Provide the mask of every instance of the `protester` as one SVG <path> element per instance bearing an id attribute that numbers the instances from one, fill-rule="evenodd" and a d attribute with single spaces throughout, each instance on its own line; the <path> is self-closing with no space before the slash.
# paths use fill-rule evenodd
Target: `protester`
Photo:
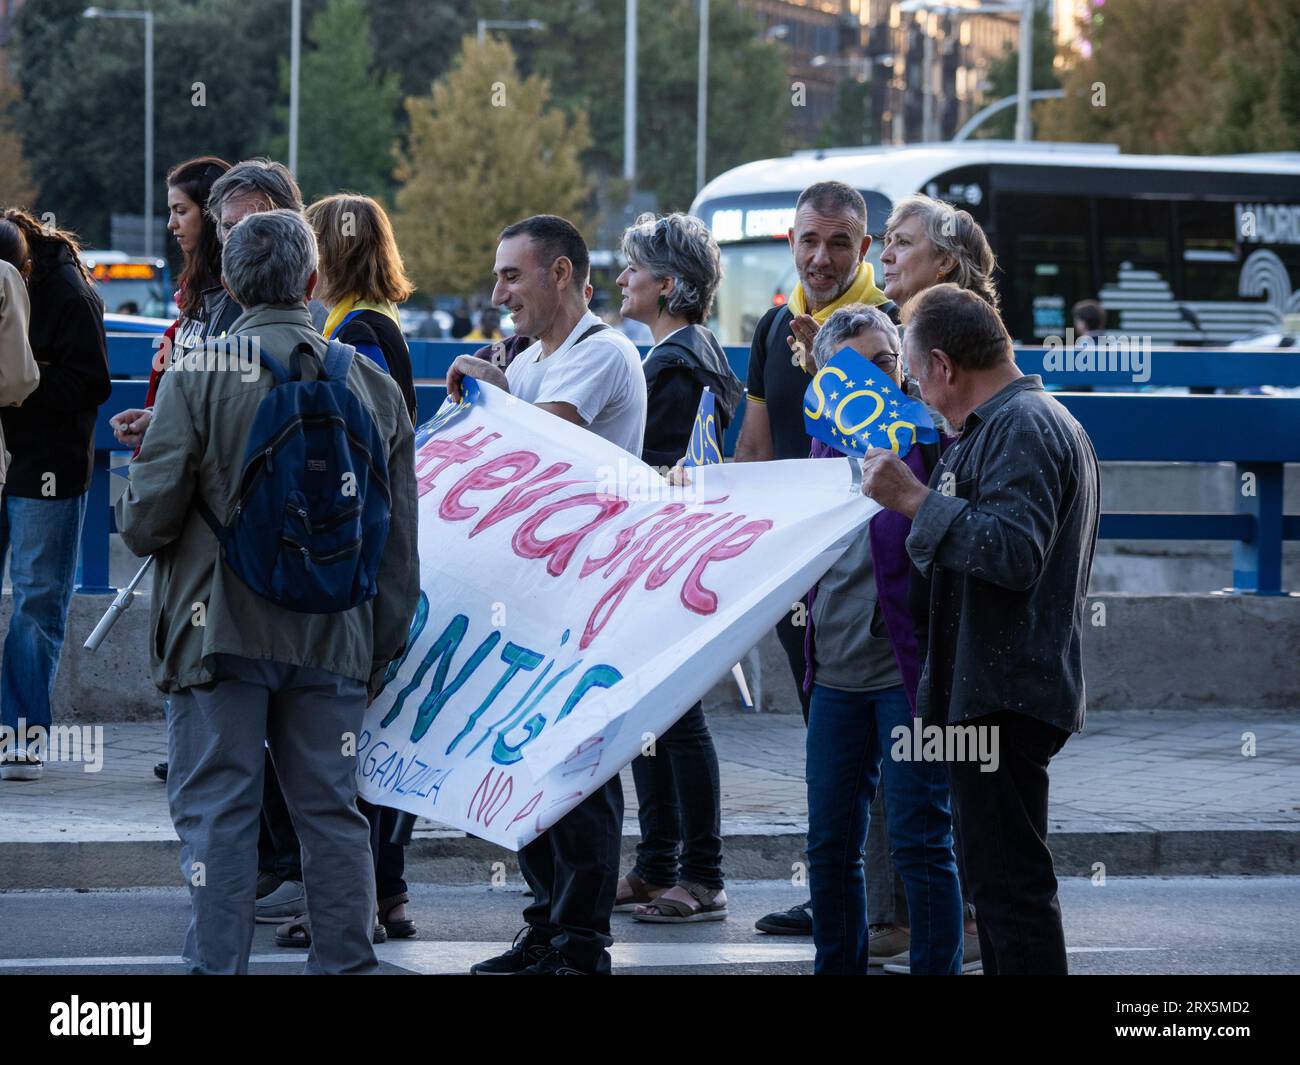
<path id="1" fill-rule="evenodd" d="M 1015 364 L 1012 342 L 995 309 L 975 293 L 945 283 L 920 294 L 906 308 L 905 357 L 925 400 L 961 433 L 933 471 L 927 489 L 892 452 L 874 451 L 865 459 L 861 489 L 884 506 L 913 520 L 907 553 L 930 581 L 928 647 L 917 695 L 917 713 L 937 725 L 973 722 L 994 732 L 1000 757 L 994 772 L 972 760 L 949 762 L 950 783 L 963 842 L 965 868 L 978 919 L 985 974 L 1065 974 L 1067 967 L 1056 881 L 1047 842 L 1048 763 L 1083 722 L 1082 620 L 1098 528 L 1099 472 L 1091 442 L 1076 420 L 1043 390 L 1041 377 L 1023 375 Z"/>
<path id="2" fill-rule="evenodd" d="M 418 418 L 409 347 L 401 330 L 397 305 L 408 299 L 414 288 L 407 276 L 387 214 L 381 205 L 369 197 L 341 193 L 315 202 L 304 212 L 317 240 L 320 257 L 317 297 L 330 311 L 322 331 L 326 338 L 349 344 L 387 371 L 400 388 L 413 424 Z M 379 921 L 388 936 L 405 939 L 415 935 L 417 929 L 405 912 L 410 898 L 404 876 L 404 847 L 392 841 L 398 818 L 397 810 L 359 800 L 359 807 L 370 825 Z M 285 927 L 277 930 L 277 944 L 298 948 L 309 944 L 311 933 L 306 913 L 294 916 Z"/>
<path id="3" fill-rule="evenodd" d="M 138 450 L 152 417 L 152 408 L 160 379 L 170 362 L 212 339 L 224 336 L 243 311 L 221 283 L 221 245 L 230 229 L 250 213 L 278 208 L 301 209 L 301 195 L 291 174 L 283 165 L 264 160 L 247 160 L 234 166 L 214 156 L 203 156 L 178 165 L 167 175 L 169 216 L 168 227 L 179 243 L 185 262 L 176 299 L 182 316 L 171 328 L 170 359 L 165 358 L 154 365 L 144 408 L 122 411 L 109 421 L 118 442 Z"/>
<path id="4" fill-rule="evenodd" d="M 863 531 L 808 595 L 807 670 L 804 687 L 811 693 L 807 741 L 808 851 L 817 974 L 865 974 L 869 964 L 868 893 L 863 864 L 870 808 L 880 778 L 887 780 L 889 797 L 886 807 L 893 858 L 906 888 L 910 927 L 911 972 L 935 975 L 960 974 L 962 946 L 961 897 L 952 841 L 950 801 L 942 764 L 896 760 L 886 754 L 894 745 L 894 729 L 911 726 L 919 662 L 908 598 L 910 563 L 905 552 L 909 522 L 883 511 Z M 882 311 L 859 303 L 836 310 L 819 329 L 812 352 L 819 369 L 844 347 L 853 348 L 906 391 L 897 328 Z M 939 445 L 919 445 L 910 449 L 903 462 L 922 485 L 939 458 Z M 819 441 L 813 444 L 813 458 L 834 457 L 840 453 Z"/>
<path id="5" fill-rule="evenodd" d="M 29 344 L 39 368 L 39 383 L 21 402 L 0 412 L 5 447 L 12 453 L 0 506 L 0 570 L 8 553 L 14 602 L 0 666 L 0 723 L 17 734 L 17 746 L 6 759 L 6 779 L 39 779 L 43 771 L 41 732 L 32 745 L 25 742 L 26 730 L 40 729 L 46 737 L 52 722 L 51 700 L 62 650 L 92 472 L 97 409 L 111 394 L 102 303 L 79 256 L 80 246 L 72 233 L 41 222 L 27 211 L 10 207 L 3 217 L 20 232 L 30 263 L 22 266 L 30 299 Z"/>
<path id="6" fill-rule="evenodd" d="M 720 443 L 739 405 L 743 390 L 716 338 L 705 326 L 721 274 L 720 250 L 703 221 L 677 213 L 660 219 L 646 213 L 624 233 L 622 251 L 629 264 L 617 280 L 623 294 L 621 316 L 649 326 L 656 343 L 644 362 L 648 408 L 642 459 L 653 466 L 672 466 L 686 453 L 704 389 L 715 395 L 716 435 Z M 726 918 L 727 900 L 722 877 L 721 801 L 718 761 L 701 702 L 697 702 L 672 727 L 655 739 L 654 755 L 638 757 L 632 764 L 639 806 L 641 833 L 635 868 L 618 882 L 615 911 L 633 911 L 635 919 L 659 923 L 682 923 Z"/>
<path id="7" fill-rule="evenodd" d="M 388 371 L 400 388 L 413 422 L 417 420 L 417 407 L 409 348 L 401 329 L 398 308 L 413 292 L 387 215 L 382 206 L 370 197 L 339 193 L 313 203 L 305 214 L 315 233 L 321 259 L 317 298 L 329 311 L 323 330 L 325 336 L 351 345 Z"/>
<path id="8" fill-rule="evenodd" d="M 811 441 L 804 430 L 803 398 L 811 378 L 810 340 L 817 326 L 839 307 L 856 303 L 881 306 L 896 320 L 897 308 L 875 284 L 872 265 L 864 260 L 871 243 L 865 200 L 857 190 L 839 181 L 812 184 L 801 193 L 788 237 L 799 281 L 785 306 L 770 308 L 759 321 L 751 342 L 745 415 L 734 455 L 735 462 L 808 458 Z M 792 604 L 792 612 L 777 623 L 776 632 L 788 660 L 806 722 L 810 710 L 802 687 L 806 670 L 802 625 L 795 625 L 797 606 Z M 785 911 L 766 915 L 756 923 L 759 930 L 775 934 L 811 935 L 810 901 Z M 796 340 L 794 326 L 797 321 L 803 340 Z M 795 346 L 804 343 L 803 358 Z"/>
<path id="9" fill-rule="evenodd" d="M 1094 336 L 1104 333 L 1106 328 L 1106 313 L 1102 304 L 1095 300 L 1084 300 L 1075 303 L 1071 310 L 1071 316 L 1076 337 Z"/>
<path id="10" fill-rule="evenodd" d="M 182 873 L 191 885 L 192 917 L 183 957 L 191 973 L 246 973 L 254 925 L 258 811 L 262 803 L 263 747 L 268 745 L 303 847 L 304 875 L 316 930 L 307 960 L 308 973 L 364 973 L 378 967 L 371 944 L 376 901 L 367 822 L 356 810 L 355 757 L 339 737 L 359 733 L 367 701 L 380 691 L 389 665 L 402 652 L 418 595 L 413 429 L 398 387 L 377 366 L 342 345 L 328 354 L 344 356 L 347 390 L 361 406 L 351 408 L 384 452 L 374 456 L 387 475 L 391 507 L 374 598 L 338 612 L 320 613 L 288 608 L 252 590 L 214 534 L 233 535 L 227 520 L 282 522 L 280 515 L 242 514 L 259 500 L 253 489 L 294 479 L 312 509 L 302 521 L 314 529 L 316 508 L 335 505 L 328 457 L 324 473 L 282 467 L 242 492 L 244 450 L 255 417 L 275 382 L 268 359 L 308 379 L 321 377 L 328 344 L 312 325 L 306 304 L 316 286 L 316 246 L 311 230 L 296 211 L 276 210 L 247 218 L 225 235 L 222 275 L 236 302 L 245 308 L 222 347 L 229 369 L 164 374 L 151 426 L 118 509 L 122 539 L 135 553 L 156 555 L 156 594 L 151 603 L 151 662 L 154 681 L 170 695 L 168 799 L 182 849 Z M 249 375 L 235 353 L 255 338 L 259 343 L 260 372 Z M 368 478 L 363 507 L 380 487 Z M 204 604 L 203 625 L 193 624 L 195 604 Z M 282 599 L 303 583 L 295 580 L 278 592 Z M 354 456 L 332 452 L 340 467 Z"/>
<path id="11" fill-rule="evenodd" d="M 176 239 L 184 261 L 175 296 L 180 315 L 163 334 L 164 339 L 154 360 L 143 408 L 120 412 L 108 421 L 118 442 L 137 450 L 150 419 L 161 376 L 175 359 L 203 344 L 210 331 L 204 305 L 220 292 L 221 248 L 215 223 L 205 211 L 212 184 L 231 168 L 229 163 L 215 156 L 203 156 L 172 167 L 167 176 L 168 229 Z M 168 768 L 166 761 L 154 765 L 154 775 L 165 782 Z"/>
<path id="12" fill-rule="evenodd" d="M 584 428 L 635 455 L 640 454 L 646 427 L 646 385 L 636 348 L 589 310 L 585 291 L 590 262 L 586 244 L 573 224 L 555 216 L 539 214 L 504 229 L 496 254 L 493 304 L 508 308 L 518 333 L 539 338 L 503 372 L 490 361 L 467 356 L 457 358 L 447 374 L 450 398 L 461 399 L 461 383 L 467 375 L 504 389 L 520 399 Z M 615 902 L 624 800 L 617 773 L 518 854 L 519 866 L 535 897 L 524 913 L 525 926 L 508 952 L 472 966 L 473 974 L 569 975 L 610 973 L 610 916 Z"/>

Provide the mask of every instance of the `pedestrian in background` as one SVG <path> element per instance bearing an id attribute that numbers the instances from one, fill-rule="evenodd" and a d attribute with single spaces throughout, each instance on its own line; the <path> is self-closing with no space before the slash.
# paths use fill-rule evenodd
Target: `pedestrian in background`
<path id="1" fill-rule="evenodd" d="M 720 250 L 706 226 L 700 219 L 677 213 L 658 219 L 647 213 L 625 232 L 621 246 L 628 265 L 619 277 L 623 318 L 641 322 L 651 330 L 655 344 L 643 363 L 647 393 L 647 417 L 642 459 L 651 465 L 672 467 L 687 452 L 704 388 L 715 396 L 717 438 L 721 442 L 744 392 L 715 336 L 705 327 L 721 275 Z M 698 701 L 671 728 L 656 738 L 653 755 L 638 757 L 632 764 L 637 793 L 641 834 L 635 866 L 618 884 L 615 910 L 632 912 L 637 920 L 659 923 L 685 923 L 726 918 L 728 907 L 722 872 L 721 802 L 718 760 L 702 705 Z"/>
<path id="2" fill-rule="evenodd" d="M 97 410 L 111 394 L 102 303 L 79 256 L 80 245 L 72 232 L 42 223 L 25 209 L 9 208 L 3 217 L 20 231 L 31 261 L 26 277 L 31 310 L 28 333 L 30 346 L 40 371 L 39 385 L 17 406 L 0 411 L 5 445 L 12 455 L 0 504 L 0 570 L 8 554 L 14 606 L 0 664 L 0 723 L 18 733 L 21 725 L 48 731 L 52 723 L 51 701 L 62 650 L 93 466 Z M 44 768 L 39 752 L 24 747 L 5 768 L 6 777 L 38 780 Z"/>

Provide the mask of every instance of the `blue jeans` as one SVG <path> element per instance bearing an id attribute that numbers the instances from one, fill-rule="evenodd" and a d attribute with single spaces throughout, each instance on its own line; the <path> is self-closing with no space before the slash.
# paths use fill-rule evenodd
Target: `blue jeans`
<path id="1" fill-rule="evenodd" d="M 807 738 L 808 848 L 816 974 L 867 974 L 868 965 L 867 899 L 863 857 L 868 831 L 869 811 L 883 772 L 888 798 L 886 813 L 892 857 L 905 885 L 911 933 L 911 973 L 953 975 L 961 973 L 963 931 L 961 894 L 953 848 L 951 807 L 943 762 L 900 762 L 889 757 L 894 727 L 912 727 L 911 710 L 901 686 L 863 694 L 813 685 Z"/>
<path id="2" fill-rule="evenodd" d="M 0 663 L 0 722 L 14 730 L 22 718 L 28 728 L 39 726 L 47 729 L 52 725 L 51 703 L 74 581 L 81 533 L 88 494 L 66 499 L 37 499 L 14 497 L 5 494 L 0 502 L 0 571 L 8 552 L 14 605 Z"/>

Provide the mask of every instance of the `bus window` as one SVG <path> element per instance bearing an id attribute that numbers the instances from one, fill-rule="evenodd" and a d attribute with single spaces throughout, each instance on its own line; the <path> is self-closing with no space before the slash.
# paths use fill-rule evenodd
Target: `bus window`
<path id="1" fill-rule="evenodd" d="M 1098 200 L 1102 253 L 1103 275 L 1107 283 L 1115 283 L 1122 266 L 1127 263 L 1134 269 L 1156 274 L 1165 283 L 1171 282 L 1170 215 L 1168 202 L 1148 199 L 1106 199 Z"/>
<path id="2" fill-rule="evenodd" d="M 1089 254 L 1089 204 L 1083 197 L 1060 197 L 1021 193 L 1003 193 L 999 199 L 999 256 L 1004 275 L 999 286 L 1004 302 L 1004 319 L 1014 338 L 1023 342 L 1038 341 L 1049 336 L 1064 337 L 1070 307 L 1079 300 L 1094 297 Z"/>
<path id="3" fill-rule="evenodd" d="M 1182 261 L 1183 291 L 1179 294 L 1183 299 L 1206 301 L 1232 301 L 1238 298 L 1238 281 L 1241 264 L 1234 232 L 1234 212 L 1232 203 L 1199 201 L 1179 203 L 1176 209 Z"/>

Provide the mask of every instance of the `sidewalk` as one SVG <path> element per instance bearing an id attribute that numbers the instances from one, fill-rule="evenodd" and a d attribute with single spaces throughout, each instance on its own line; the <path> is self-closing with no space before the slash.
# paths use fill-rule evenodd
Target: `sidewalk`
<path id="1" fill-rule="evenodd" d="M 1089 714 L 1087 732 L 1070 740 L 1052 765 L 1051 832 L 1058 873 L 1094 876 L 1099 861 L 1108 876 L 1174 874 L 1300 874 L 1300 714 L 1284 711 L 1233 710 L 1163 711 L 1100 711 Z M 0 888 L 101 887 L 178 883 L 177 846 L 167 808 L 164 786 L 152 776 L 152 764 L 166 757 L 164 725 L 150 722 L 105 724 L 102 771 L 87 773 L 79 762 L 51 764 L 41 782 L 0 782 Z M 732 877 L 787 877 L 803 858 L 806 807 L 802 721 L 796 714 L 715 714 L 710 722 L 720 759 L 727 874 Z M 421 820 L 408 856 L 411 879 L 474 882 L 509 853 L 458 832 Z M 625 770 L 625 849 L 634 845 L 637 832 L 635 797 L 630 771 Z M 1242 755 L 1246 732 L 1254 734 L 1255 756 Z"/>

